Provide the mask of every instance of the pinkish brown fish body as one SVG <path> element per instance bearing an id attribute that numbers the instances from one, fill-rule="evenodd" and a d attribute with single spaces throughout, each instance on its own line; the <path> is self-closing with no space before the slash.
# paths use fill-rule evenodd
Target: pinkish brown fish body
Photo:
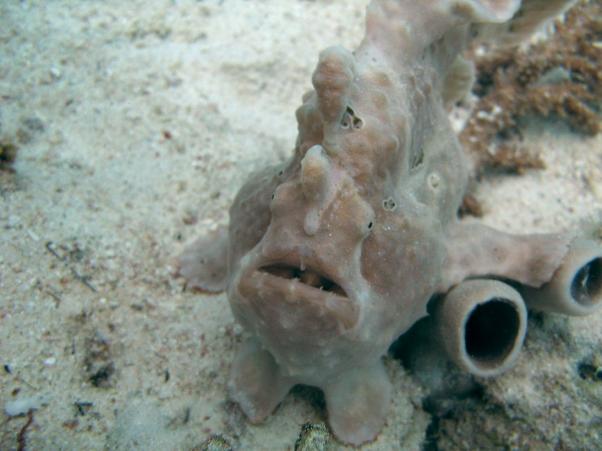
<path id="1" fill-rule="evenodd" d="M 312 79 L 314 90 L 306 94 L 296 116 L 300 131 L 291 161 L 253 174 L 239 192 L 231 208 L 229 233 L 218 232 L 199 242 L 184 258 L 179 272 L 205 290 L 226 289 L 234 315 L 251 337 L 233 364 L 229 392 L 253 423 L 268 416 L 295 383 L 314 385 L 324 390 L 331 429 L 341 441 L 357 445 L 373 439 L 383 426 L 389 408 L 391 388 L 381 359 L 393 341 L 426 315 L 428 302 L 438 297 L 432 311 L 446 351 L 462 368 L 482 376 L 495 375 L 511 367 L 524 340 L 526 312 L 522 295 L 538 299 L 537 308 L 586 315 L 600 306 L 602 295 L 602 251 L 598 245 L 585 245 L 566 234 L 513 236 L 476 224 L 464 224 L 456 218 L 468 181 L 467 163 L 447 117 L 446 105 L 458 97 L 457 90 L 469 69 L 459 53 L 481 29 L 511 20 L 521 5 L 519 0 L 482 1 L 470 0 L 444 1 L 374 0 L 368 9 L 366 37 L 354 53 L 335 46 L 322 52 Z M 493 318 L 503 323 L 503 333 L 480 331 Z M 538 0 L 522 2 L 527 15 Z M 498 280 L 514 280 L 520 291 Z M 557 11 L 564 2 L 554 2 Z"/>

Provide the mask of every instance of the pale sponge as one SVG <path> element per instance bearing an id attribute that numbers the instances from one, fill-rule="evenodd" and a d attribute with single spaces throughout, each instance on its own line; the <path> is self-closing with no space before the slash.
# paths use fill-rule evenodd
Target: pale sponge
<path id="1" fill-rule="evenodd" d="M 357 445 L 374 439 L 384 424 L 389 409 L 391 386 L 381 360 L 392 342 L 427 314 L 428 300 L 437 299 L 434 319 L 443 347 L 462 368 L 486 377 L 508 370 L 516 360 L 526 331 L 526 311 L 521 292 L 532 298 L 534 307 L 574 314 L 589 313 L 600 307 L 602 248 L 593 242 L 584 247 L 567 234 L 513 236 L 481 225 L 460 223 L 456 215 L 467 186 L 468 172 L 465 158 L 446 115 L 446 107 L 471 87 L 471 65 L 459 55 L 471 40 L 494 30 L 528 33 L 545 17 L 534 0 L 373 0 L 367 11 L 366 36 L 354 53 L 337 46 L 322 51 L 312 79 L 314 90 L 306 94 L 296 114 L 299 132 L 294 153 L 287 163 L 253 174 L 241 189 L 230 208 L 230 229 L 205 237 L 180 259 L 180 272 L 197 288 L 213 291 L 226 287 L 233 314 L 251 336 L 234 362 L 228 391 L 253 423 L 265 420 L 294 384 L 309 384 L 324 390 L 331 430 L 343 442 Z M 557 13 L 562 5 L 556 1 L 550 11 Z M 513 281 L 518 290 L 499 280 Z"/>

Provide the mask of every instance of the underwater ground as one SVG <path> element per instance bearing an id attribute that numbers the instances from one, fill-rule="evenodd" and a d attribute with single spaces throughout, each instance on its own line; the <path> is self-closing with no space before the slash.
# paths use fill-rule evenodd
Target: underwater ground
<path id="1" fill-rule="evenodd" d="M 250 170 L 287 157 L 295 143 L 295 115 L 321 49 L 336 42 L 352 49 L 362 37 L 365 0 L 161 1 L 4 1 L 0 3 L 0 410 L 0 450 L 204 450 L 217 433 L 235 449 L 293 449 L 305 422 L 323 423 L 325 412 L 320 394 L 307 388 L 295 389 L 264 425 L 250 426 L 225 392 L 228 370 L 243 333 L 231 315 L 225 295 L 209 296 L 184 291 L 183 281 L 172 278 L 173 259 L 196 235 L 227 221 L 227 207 Z M 491 380 L 475 380 L 438 361 L 408 367 L 392 356 L 387 363 L 394 385 L 394 402 L 386 428 L 366 450 L 545 449 L 602 449 L 602 313 L 582 319 L 531 313 L 525 346 L 515 370 Z M 510 232 L 546 232 L 584 228 L 600 237 L 602 212 L 602 137 L 578 134 L 561 120 L 536 120 L 524 122 L 523 144 L 539 151 L 545 167 L 518 175 L 498 174 L 481 178 L 472 191 L 483 212 L 482 221 Z"/>

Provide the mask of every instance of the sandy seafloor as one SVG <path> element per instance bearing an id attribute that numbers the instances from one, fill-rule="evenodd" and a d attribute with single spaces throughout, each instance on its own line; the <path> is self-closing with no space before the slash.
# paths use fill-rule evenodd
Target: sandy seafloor
<path id="1" fill-rule="evenodd" d="M 183 281 L 172 278 L 173 258 L 197 235 L 227 221 L 227 207 L 249 170 L 285 158 L 293 147 L 296 130 L 294 111 L 309 83 L 319 50 L 336 42 L 353 49 L 363 34 L 363 10 L 368 1 L 266 1 L 0 1 L 0 138 L 19 144 L 14 174 L 0 174 L 0 385 L 0 450 L 17 449 L 27 416 L 9 417 L 3 410 L 28 401 L 38 406 L 19 443 L 31 450 L 189 450 L 217 432 L 225 435 L 237 449 L 292 449 L 304 421 L 324 421 L 324 412 L 301 393 L 290 394 L 264 425 L 249 425 L 228 399 L 225 387 L 230 363 L 243 336 L 232 318 L 225 295 L 205 296 L 183 291 Z M 602 313 L 585 319 L 533 314 L 521 358 L 515 370 L 495 379 L 480 381 L 484 394 L 454 416 L 432 423 L 421 402 L 427 391 L 419 378 L 391 359 L 387 365 L 394 383 L 394 403 L 384 431 L 367 449 L 422 449 L 426 429 L 439 430 L 438 449 L 555 449 L 602 449 L 602 384 L 584 370 L 602 364 Z M 485 208 L 484 222 L 515 233 L 566 230 L 599 222 L 602 210 L 602 139 L 577 136 L 561 124 L 541 123 L 527 132 L 527 142 L 542 149 L 547 168 L 518 177 L 498 177 L 482 181 L 475 193 Z"/>

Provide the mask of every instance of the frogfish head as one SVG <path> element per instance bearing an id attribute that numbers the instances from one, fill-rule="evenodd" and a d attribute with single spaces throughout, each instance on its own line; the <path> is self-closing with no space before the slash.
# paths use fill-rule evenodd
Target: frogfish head
<path id="1" fill-rule="evenodd" d="M 357 353 L 361 342 L 369 348 L 386 348 L 393 337 L 424 314 L 426 302 L 434 284 L 425 268 L 438 259 L 432 225 L 433 213 L 414 201 L 411 193 L 404 197 L 399 190 L 398 181 L 406 179 L 416 159 L 420 158 L 408 143 L 409 135 L 405 101 L 395 103 L 387 92 L 392 89 L 392 83 L 384 73 L 369 71 L 361 74 L 355 68 L 353 55 L 339 47 L 324 51 L 313 77 L 314 91 L 305 96 L 303 105 L 298 109 L 299 136 L 294 156 L 284 171 L 272 194 L 269 224 L 262 238 L 241 260 L 240 270 L 232 285 L 231 297 L 239 318 L 254 318 L 246 322 L 279 360 L 298 356 L 327 357 L 325 349 L 344 357 L 343 347 Z"/>

